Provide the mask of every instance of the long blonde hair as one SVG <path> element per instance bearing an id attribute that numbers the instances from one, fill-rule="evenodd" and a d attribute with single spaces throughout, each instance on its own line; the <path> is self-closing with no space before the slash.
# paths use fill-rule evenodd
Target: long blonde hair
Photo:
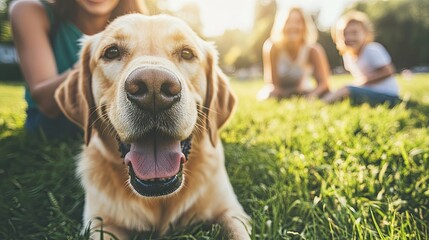
<path id="1" fill-rule="evenodd" d="M 343 55 L 348 49 L 344 41 L 344 31 L 347 26 L 351 23 L 359 23 L 362 27 L 366 33 L 367 37 L 366 36 L 365 43 L 373 42 L 374 38 L 374 29 L 372 24 L 368 17 L 365 13 L 358 11 L 350 11 L 341 17 L 337 22 L 331 29 L 331 35 L 334 42 L 341 55 Z"/>
<path id="2" fill-rule="evenodd" d="M 303 19 L 304 27 L 303 42 L 306 44 L 312 44 L 316 42 L 318 37 L 318 33 L 314 23 L 310 16 L 304 13 L 303 9 L 299 7 L 292 7 L 286 12 L 280 12 L 278 11 L 271 31 L 270 40 L 275 43 L 279 42 L 283 42 L 287 41 L 287 37 L 284 33 L 284 29 L 287 22 L 292 12 L 296 12 L 300 14 L 301 18 Z"/>

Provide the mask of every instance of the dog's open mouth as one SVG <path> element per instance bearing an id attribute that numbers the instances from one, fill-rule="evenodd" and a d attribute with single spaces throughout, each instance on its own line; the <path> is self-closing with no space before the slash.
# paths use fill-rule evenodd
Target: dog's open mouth
<path id="1" fill-rule="evenodd" d="M 176 191 L 181 186 L 183 178 L 182 175 L 182 165 L 186 162 L 189 146 L 184 146 L 185 142 L 181 142 L 171 137 L 161 134 L 154 133 L 148 135 L 136 142 L 129 144 L 129 150 L 125 155 L 124 160 L 125 164 L 129 166 L 130 183 L 136 192 L 143 196 L 152 197 L 167 195 Z"/>

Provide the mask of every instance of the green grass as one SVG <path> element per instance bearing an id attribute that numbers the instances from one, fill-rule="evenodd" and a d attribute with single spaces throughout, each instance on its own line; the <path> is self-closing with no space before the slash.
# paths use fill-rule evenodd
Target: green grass
<path id="1" fill-rule="evenodd" d="M 429 75 L 416 75 L 411 81 L 400 78 L 402 94 L 408 96 L 413 103 L 407 106 L 403 104 L 392 109 L 382 106 L 371 108 L 366 105 L 354 107 L 349 105 L 347 101 L 328 106 L 319 101 L 310 102 L 303 99 L 257 102 L 254 96 L 262 84 L 261 80 L 232 82 L 239 98 L 239 106 L 236 113 L 221 134 L 225 147 L 226 163 L 230 178 L 240 201 L 253 220 L 252 239 L 429 239 Z M 23 131 L 24 114 L 23 87 L 19 84 L 12 85 L 1 83 L 0 91 L 0 239 L 87 239 L 80 235 L 83 193 L 74 175 L 74 156 L 79 150 L 79 143 L 67 142 L 53 142 L 28 138 Z M 221 228 L 217 225 L 209 226 L 197 225 L 179 231 L 164 239 L 217 239 Z M 348 80 L 349 76 L 334 76 L 333 81 L 334 89 Z M 140 239 L 154 239 L 148 234 L 141 234 Z"/>

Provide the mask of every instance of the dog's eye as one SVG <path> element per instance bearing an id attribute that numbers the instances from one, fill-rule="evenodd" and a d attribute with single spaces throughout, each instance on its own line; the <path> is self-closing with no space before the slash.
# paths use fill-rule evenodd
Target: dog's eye
<path id="1" fill-rule="evenodd" d="M 195 57 L 193 53 L 190 49 L 185 48 L 185 50 L 184 48 L 181 52 L 181 57 L 186 60 L 191 60 Z"/>
<path id="2" fill-rule="evenodd" d="M 113 46 L 111 47 L 110 47 L 105 51 L 103 56 L 104 58 L 109 59 L 111 60 L 117 58 L 120 54 L 120 52 L 118 48 L 119 47 Z"/>

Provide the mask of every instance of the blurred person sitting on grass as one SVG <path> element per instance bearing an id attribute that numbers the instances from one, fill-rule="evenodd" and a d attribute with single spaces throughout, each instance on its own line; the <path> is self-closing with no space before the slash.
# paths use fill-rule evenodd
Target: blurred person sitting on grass
<path id="1" fill-rule="evenodd" d="M 345 69 L 349 71 L 354 79 L 354 82 L 350 85 L 345 86 L 334 92 L 327 95 L 322 99 L 326 102 L 330 103 L 348 98 L 353 105 L 357 104 L 368 103 L 372 106 L 380 104 L 386 103 L 390 106 L 393 106 L 401 101 L 399 97 L 399 89 L 397 81 L 394 76 L 395 70 L 390 56 L 386 49 L 379 43 L 373 42 L 374 34 L 372 24 L 366 14 L 356 11 L 352 11 L 341 17 L 332 30 L 332 37 L 343 59 Z"/>
<path id="2" fill-rule="evenodd" d="M 262 100 L 272 97 L 279 99 L 291 97 L 295 95 L 304 96 L 310 98 L 318 98 L 329 92 L 329 85 L 328 80 L 330 76 L 330 70 L 325 51 L 321 45 L 316 43 L 317 37 L 317 30 L 311 18 L 305 14 L 301 8 L 293 7 L 284 15 L 278 15 L 272 29 L 270 37 L 265 42 L 263 46 L 263 67 L 265 86 L 258 92 L 257 99 Z M 313 87 L 310 80 L 312 74 L 316 81 L 316 87 Z"/>
<path id="3" fill-rule="evenodd" d="M 78 60 L 80 48 L 81 48 L 79 40 L 83 35 L 92 35 L 102 31 L 111 20 L 118 16 L 133 12 L 146 13 L 145 6 L 141 0 L 104 0 L 100 1 L 84 0 L 59 0 L 55 1 L 33 0 L 19 0 L 12 3 L 9 10 L 14 42 L 20 59 L 20 66 L 26 82 L 25 99 L 28 105 L 25 128 L 30 134 L 35 135 L 40 133 L 49 138 L 65 138 L 80 134 L 81 130 L 62 114 L 54 98 L 54 93 L 57 88 L 67 77 L 71 71 L 76 71 L 75 66 Z"/>

